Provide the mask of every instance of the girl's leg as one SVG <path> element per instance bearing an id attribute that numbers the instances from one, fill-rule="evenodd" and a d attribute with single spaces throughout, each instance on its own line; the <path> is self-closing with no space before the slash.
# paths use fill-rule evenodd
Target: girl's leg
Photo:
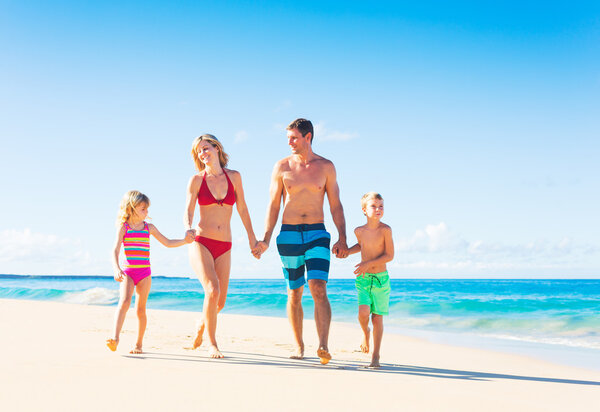
<path id="1" fill-rule="evenodd" d="M 114 351 L 119 343 L 119 337 L 125 318 L 128 309 L 129 309 L 134 288 L 134 281 L 128 276 L 121 282 L 120 289 L 120 299 L 116 310 L 112 338 L 107 340 L 107 346 Z"/>
<path id="2" fill-rule="evenodd" d="M 370 329 L 368 325 L 369 323 L 370 309 L 370 305 L 359 305 L 358 317 L 359 323 L 362 329 L 363 333 L 363 340 L 360 346 L 360 350 L 364 353 L 368 353 L 370 348 L 369 346 L 370 336 Z"/>
<path id="3" fill-rule="evenodd" d="M 148 276 L 140 281 L 136 286 L 136 311 L 138 319 L 138 335 L 136 345 L 134 349 L 129 352 L 133 354 L 142 354 L 142 347 L 143 339 L 147 324 L 146 305 L 151 286 L 151 276 Z"/>
<path id="4" fill-rule="evenodd" d="M 200 346 L 202 339 L 201 335 L 205 326 L 209 337 L 210 343 L 209 353 L 211 357 L 220 358 L 224 356 L 219 352 L 216 340 L 217 309 L 220 293 L 220 286 L 212 256 L 207 248 L 197 242 L 190 244 L 189 252 L 191 265 L 203 287 L 205 294 L 203 308 L 203 320 L 196 339 L 194 343 L 194 347 Z"/>
<path id="5" fill-rule="evenodd" d="M 371 365 L 370 363 L 369 367 L 380 367 L 379 358 L 380 360 L 380 349 L 382 340 L 383 332 L 383 316 L 381 315 L 373 314 L 372 317 L 374 346 L 373 351 Z"/>

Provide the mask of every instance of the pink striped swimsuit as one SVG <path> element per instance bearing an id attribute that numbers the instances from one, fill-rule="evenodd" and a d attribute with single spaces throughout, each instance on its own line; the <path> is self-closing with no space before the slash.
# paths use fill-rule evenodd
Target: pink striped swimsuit
<path id="1" fill-rule="evenodd" d="M 126 231 L 123 238 L 123 243 L 127 264 L 124 273 L 132 279 L 136 285 L 145 278 L 151 275 L 150 262 L 150 237 L 148 224 L 144 221 L 144 226 L 142 230 L 134 230 L 125 222 L 124 224 Z"/>

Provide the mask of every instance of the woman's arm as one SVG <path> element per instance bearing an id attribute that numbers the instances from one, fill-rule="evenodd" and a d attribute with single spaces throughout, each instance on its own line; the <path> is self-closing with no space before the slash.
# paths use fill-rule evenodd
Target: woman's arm
<path id="1" fill-rule="evenodd" d="M 230 171 L 229 175 L 230 175 L 233 185 L 234 185 L 237 209 L 239 215 L 246 230 L 250 247 L 252 250 L 256 245 L 257 241 L 252 225 L 251 220 L 245 200 L 241 176 L 240 172 L 234 171 Z"/>
<path id="2" fill-rule="evenodd" d="M 190 243 L 194 240 L 191 234 L 186 234 L 186 237 L 182 239 L 169 239 L 164 236 L 153 224 L 148 224 L 149 232 L 162 244 L 167 247 L 176 247 L 181 246 L 185 244 Z"/>
<path id="3" fill-rule="evenodd" d="M 112 263 L 114 272 L 114 279 L 119 282 L 125 279 L 125 275 L 126 276 L 120 267 L 119 262 L 119 255 L 121 246 L 125 232 L 125 227 L 123 224 L 117 231 L 116 237 L 111 258 Z"/>
<path id="4" fill-rule="evenodd" d="M 195 209 L 199 188 L 201 181 L 199 175 L 193 175 L 189 182 L 186 193 L 186 209 L 184 215 L 184 226 L 187 231 L 193 230 L 193 221 Z"/>

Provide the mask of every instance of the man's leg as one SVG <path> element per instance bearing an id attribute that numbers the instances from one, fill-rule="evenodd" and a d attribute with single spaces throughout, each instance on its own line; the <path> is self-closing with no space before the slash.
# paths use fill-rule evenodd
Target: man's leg
<path id="1" fill-rule="evenodd" d="M 328 338 L 331 319 L 331 307 L 327 296 L 326 281 L 318 279 L 310 279 L 308 282 L 310 291 L 314 301 L 315 307 L 314 315 L 316 324 L 317 332 L 319 339 L 319 349 L 317 353 L 321 359 L 321 363 L 327 363 L 331 358 L 328 348 Z"/>
<path id="2" fill-rule="evenodd" d="M 288 289 L 287 313 L 293 332 L 296 343 L 296 349 L 290 358 L 295 359 L 303 359 L 304 355 L 303 328 L 303 310 L 301 301 L 304 287 L 304 285 L 296 289 Z"/>

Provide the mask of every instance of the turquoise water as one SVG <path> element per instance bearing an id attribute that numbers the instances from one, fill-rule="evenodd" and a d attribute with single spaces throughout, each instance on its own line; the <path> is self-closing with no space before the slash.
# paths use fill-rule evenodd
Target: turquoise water
<path id="1" fill-rule="evenodd" d="M 600 280 L 419 280 L 393 279 L 389 316 L 385 320 L 387 330 L 450 333 L 517 341 L 556 345 L 575 348 L 600 350 Z M 118 298 L 118 285 L 111 277 L 25 276 L 0 275 L 0 298 L 43 300 L 96 305 L 116 305 Z M 239 280 L 231 279 L 227 303 L 223 312 L 265 316 L 286 317 L 286 290 L 283 280 Z M 157 309 L 201 311 L 203 294 L 200 284 L 196 279 L 154 277 L 148 307 Z M 334 321 L 356 322 L 357 303 L 353 279 L 332 279 L 328 284 L 328 294 L 331 302 Z M 305 316 L 312 317 L 312 301 L 306 289 L 304 298 Z"/>

